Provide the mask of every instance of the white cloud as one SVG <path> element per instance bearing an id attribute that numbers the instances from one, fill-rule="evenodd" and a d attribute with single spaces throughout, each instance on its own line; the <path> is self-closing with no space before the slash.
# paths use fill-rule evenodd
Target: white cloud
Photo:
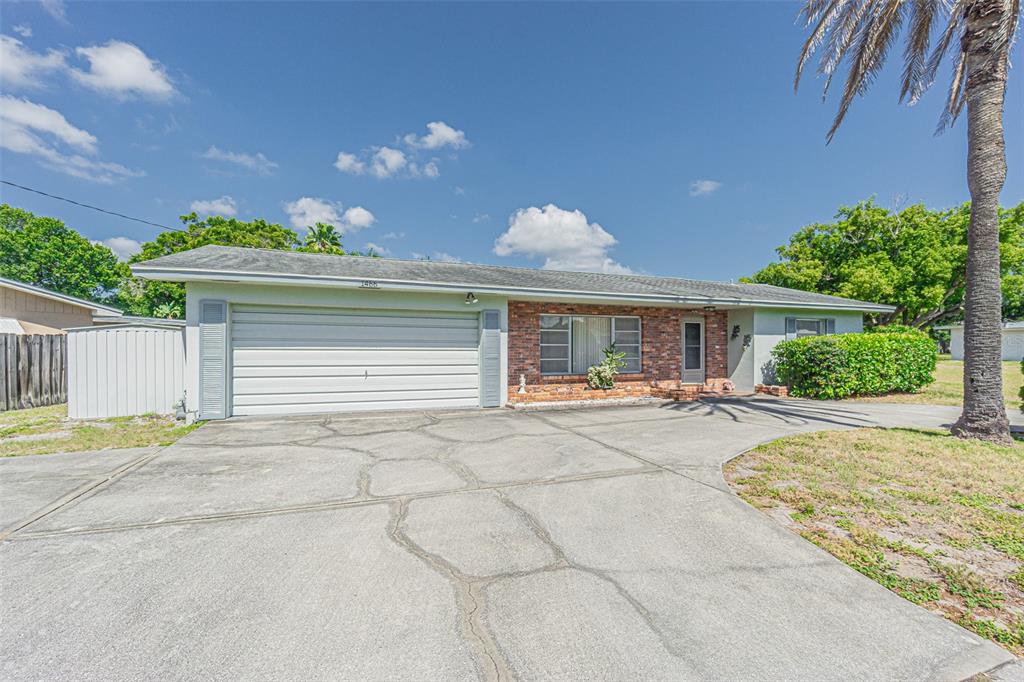
<path id="1" fill-rule="evenodd" d="M 446 252 L 435 251 L 430 254 L 426 254 L 417 252 L 412 252 L 411 255 L 414 259 L 421 260 L 430 260 L 451 263 L 459 263 L 464 262 L 463 260 Z"/>
<path id="2" fill-rule="evenodd" d="M 54 18 L 62 22 L 67 22 L 65 5 L 63 0 L 40 0 L 40 3 L 43 9 Z"/>
<path id="3" fill-rule="evenodd" d="M 608 252 L 618 241 L 598 223 L 589 223 L 585 215 L 580 210 L 568 211 L 549 203 L 542 208 L 532 207 L 517 210 L 509 219 L 509 227 L 495 242 L 494 253 L 500 256 L 523 255 L 532 258 L 541 257 L 545 258 L 544 268 L 566 270 L 626 274 L 632 272 L 629 268 L 616 262 L 609 257 Z"/>
<path id="4" fill-rule="evenodd" d="M 131 257 L 141 251 L 141 244 L 136 240 L 125 237 L 112 237 L 95 243 L 101 244 L 107 246 L 121 261 L 126 261 Z"/>
<path id="5" fill-rule="evenodd" d="M 334 166 L 340 171 L 358 175 L 364 174 L 366 170 L 366 164 L 362 161 L 354 154 L 343 151 L 338 153 Z"/>
<path id="6" fill-rule="evenodd" d="M 370 226 L 376 222 L 376 219 L 372 212 L 360 206 L 347 208 L 342 216 L 344 223 L 354 229 L 361 229 Z"/>
<path id="7" fill-rule="evenodd" d="M 692 197 L 707 196 L 712 194 L 718 190 L 723 184 L 718 181 L 707 179 L 699 179 L 691 182 L 689 189 L 689 195 Z"/>
<path id="8" fill-rule="evenodd" d="M 223 150 L 215 146 L 210 146 L 201 156 L 206 159 L 231 163 L 256 172 L 260 175 L 270 175 L 279 165 L 270 160 L 262 153 L 253 154 Z"/>
<path id="9" fill-rule="evenodd" d="M 464 132 L 456 129 L 441 121 L 427 123 L 428 134 L 421 137 L 411 133 L 403 137 L 405 143 L 414 148 L 427 149 L 437 149 L 448 146 L 456 149 L 467 148 L 470 144 Z"/>
<path id="10" fill-rule="evenodd" d="M 381 239 L 387 239 L 391 240 L 403 238 L 406 236 L 404 232 L 389 232 L 381 236 Z"/>
<path id="11" fill-rule="evenodd" d="M 62 69 L 65 64 L 65 58 L 63 54 L 55 50 L 50 50 L 45 54 L 35 52 L 24 46 L 22 42 L 13 37 L 0 35 L 0 81 L 5 89 L 27 87 L 40 87 L 42 84 L 40 79 L 46 73 Z"/>
<path id="12" fill-rule="evenodd" d="M 391 256 L 392 254 L 391 250 L 385 247 L 372 242 L 368 242 L 364 245 L 364 249 L 368 252 L 372 252 L 378 255 L 386 257 Z"/>
<path id="13" fill-rule="evenodd" d="M 466 192 L 465 188 L 461 186 L 454 186 L 453 189 L 454 194 L 458 196 L 463 196 L 467 193 Z"/>
<path id="14" fill-rule="evenodd" d="M 33 31 L 30 25 L 24 24 L 19 24 L 14 26 L 12 30 L 19 35 L 24 38 L 31 38 L 33 35 Z"/>
<path id="15" fill-rule="evenodd" d="M 406 166 L 408 161 L 405 153 L 400 150 L 384 146 L 376 148 L 372 157 L 370 170 L 372 174 L 381 179 L 392 177 Z"/>
<path id="16" fill-rule="evenodd" d="M 89 70 L 71 69 L 71 75 L 79 83 L 92 89 L 124 98 L 135 96 L 141 96 L 164 101 L 177 93 L 161 64 L 149 58 L 141 49 L 130 43 L 110 39 L 105 45 L 76 48 L 75 52 L 80 57 L 87 59 L 90 63 Z"/>
<path id="17" fill-rule="evenodd" d="M 284 209 L 290 220 L 292 226 L 296 228 L 306 228 L 319 222 L 333 225 L 342 233 L 351 233 L 372 225 L 376 220 L 375 216 L 369 211 L 362 207 L 354 207 L 344 210 L 341 202 L 335 202 L 320 198 L 308 197 L 302 197 L 292 202 L 288 202 L 284 205 Z"/>
<path id="18" fill-rule="evenodd" d="M 22 99 L 0 94 L 0 147 L 12 152 L 36 157 L 39 163 L 45 167 L 76 177 L 107 184 L 130 177 L 142 176 L 142 172 L 129 169 L 119 164 L 100 161 L 93 158 L 98 152 L 98 142 L 95 136 L 70 124 L 63 115 L 53 109 Z M 65 151 L 61 147 L 70 148 L 71 152 Z"/>
<path id="19" fill-rule="evenodd" d="M 486 213 L 478 213 L 472 218 L 472 222 L 476 224 L 482 223 L 490 220 L 491 216 Z"/>
<path id="20" fill-rule="evenodd" d="M 190 210 L 198 214 L 210 215 L 213 214 L 231 217 L 237 215 L 237 205 L 235 200 L 229 195 L 224 195 L 219 198 L 208 200 L 196 200 L 190 203 Z"/>
<path id="21" fill-rule="evenodd" d="M 439 175 L 439 169 L 435 161 L 431 161 L 423 166 L 422 171 L 425 176 L 431 178 L 437 178 Z"/>

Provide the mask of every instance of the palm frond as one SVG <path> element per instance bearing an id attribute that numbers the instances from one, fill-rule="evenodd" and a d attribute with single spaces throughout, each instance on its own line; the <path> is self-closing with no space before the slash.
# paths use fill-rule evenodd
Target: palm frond
<path id="1" fill-rule="evenodd" d="M 817 18 L 817 23 L 805 42 L 799 58 L 794 81 L 794 91 L 798 90 L 803 69 L 808 59 L 818 48 L 838 14 L 846 8 L 853 8 L 856 4 L 848 0 L 813 0 L 801 11 L 801 16 L 805 17 L 805 25 L 809 26 Z"/>
<path id="2" fill-rule="evenodd" d="M 937 136 L 953 123 L 959 115 L 965 102 L 965 84 L 966 54 L 961 50 L 957 60 L 947 97 L 947 101 L 935 132 Z"/>
<path id="3" fill-rule="evenodd" d="M 853 46 L 854 60 L 850 67 L 837 114 L 825 139 L 830 142 L 844 119 L 855 97 L 864 93 L 874 80 L 884 63 L 890 49 L 898 36 L 903 19 L 904 0 L 888 0 L 883 4 L 877 5 L 869 18 L 865 21 Z"/>
<path id="4" fill-rule="evenodd" d="M 905 65 L 899 101 L 915 104 L 930 84 L 924 78 L 933 23 L 940 4 L 932 0 L 914 0 L 911 9 L 912 16 L 904 54 Z"/>
<path id="5" fill-rule="evenodd" d="M 857 3 L 836 22 L 836 26 L 830 35 L 828 47 L 824 50 L 819 66 L 819 74 L 827 75 L 822 94 L 822 100 L 825 101 L 839 67 L 854 42 L 866 28 L 863 24 L 866 18 L 873 14 L 877 0 Z"/>

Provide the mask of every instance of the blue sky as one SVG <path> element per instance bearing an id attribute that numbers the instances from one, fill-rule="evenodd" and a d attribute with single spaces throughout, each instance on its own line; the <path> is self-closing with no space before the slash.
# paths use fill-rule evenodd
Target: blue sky
<path id="1" fill-rule="evenodd" d="M 376 245 L 397 257 L 453 257 L 473 262 L 623 271 L 724 280 L 746 276 L 773 259 L 773 248 L 806 223 L 829 220 L 838 206 L 873 196 L 882 204 L 922 202 L 946 208 L 966 200 L 964 122 L 934 138 L 947 75 L 915 108 L 897 105 L 899 65 L 894 63 L 852 111 L 833 144 L 824 144 L 836 101 L 820 102 L 820 81 L 807 77 L 798 96 L 791 91 L 795 59 L 805 33 L 795 22 L 797 3 L 522 4 L 164 3 L 58 3 L 4 3 L 0 23 L 4 37 L 2 174 L 5 179 L 164 224 L 195 207 L 298 226 L 317 217 L 338 223 L 348 249 Z M 158 231 L 3 186 L 2 201 L 62 219 L 94 240 L 148 240 Z M 1005 117 L 1009 171 L 1002 204 L 1024 200 L 1024 98 L 1019 69 L 1012 72 Z"/>

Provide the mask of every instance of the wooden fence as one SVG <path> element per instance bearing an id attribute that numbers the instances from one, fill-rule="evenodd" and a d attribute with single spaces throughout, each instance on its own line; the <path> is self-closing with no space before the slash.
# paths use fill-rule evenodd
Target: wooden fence
<path id="1" fill-rule="evenodd" d="M 63 335 L 34 335 L 0 334 L 0 411 L 30 408 L 67 402 L 67 337 Z"/>

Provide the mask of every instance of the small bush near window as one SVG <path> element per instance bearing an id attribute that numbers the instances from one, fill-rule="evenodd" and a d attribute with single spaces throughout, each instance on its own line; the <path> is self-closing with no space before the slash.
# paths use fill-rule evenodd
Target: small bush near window
<path id="1" fill-rule="evenodd" d="M 614 344 L 602 350 L 605 357 L 601 363 L 589 367 L 587 373 L 587 384 L 594 389 L 611 389 L 614 385 L 614 380 L 620 369 L 626 365 L 624 360 L 626 353 L 617 351 Z"/>
<path id="2" fill-rule="evenodd" d="M 915 330 L 911 332 L 845 334 L 803 338 L 780 342 L 772 351 L 779 380 L 790 387 L 790 395 L 822 399 L 838 399 L 861 395 L 879 395 L 897 392 L 914 392 L 933 381 L 937 357 L 935 343 L 925 333 Z"/>

